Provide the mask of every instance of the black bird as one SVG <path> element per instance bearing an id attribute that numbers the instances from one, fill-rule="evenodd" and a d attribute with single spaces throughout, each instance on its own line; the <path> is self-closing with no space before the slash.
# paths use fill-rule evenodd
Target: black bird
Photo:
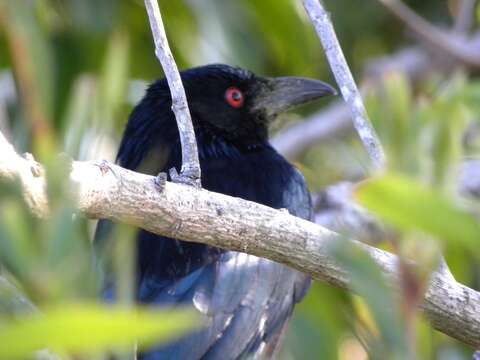
<path id="1" fill-rule="evenodd" d="M 274 354 L 295 304 L 300 301 L 308 289 L 310 281 L 308 277 L 283 265 L 250 255 L 158 236 L 143 230 L 138 230 L 137 299 L 141 303 L 168 305 L 192 305 L 208 318 L 207 326 L 195 333 L 172 343 L 139 355 L 139 359 L 149 360 L 170 359 L 212 359 L 269 358 Z M 295 106 L 335 93 L 334 89 L 321 81 L 292 77 L 270 78 L 257 76 L 249 71 L 224 65 L 209 65 L 181 72 L 197 140 L 202 176 L 202 185 L 206 189 L 253 201 L 275 208 L 286 208 L 291 214 L 306 219 L 312 219 L 311 199 L 303 177 L 298 170 L 273 149 L 268 140 L 268 127 L 278 114 Z M 181 170 L 181 149 L 177 126 L 171 107 L 171 97 L 167 81 L 163 78 L 150 86 L 145 96 L 132 112 L 123 136 L 116 161 L 123 167 L 152 175 L 174 168 Z M 101 249 L 112 224 L 105 220 L 99 223 L 96 236 L 97 247 Z M 105 295 L 108 299 L 114 297 L 114 285 L 107 281 Z"/>

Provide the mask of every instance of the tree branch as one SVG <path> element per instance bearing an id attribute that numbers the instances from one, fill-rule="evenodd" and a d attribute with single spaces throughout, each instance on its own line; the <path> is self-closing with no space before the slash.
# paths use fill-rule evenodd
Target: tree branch
<path id="1" fill-rule="evenodd" d="M 340 101 L 336 101 L 326 108 L 312 115 L 300 123 L 287 128 L 274 137 L 272 141 L 277 150 L 290 160 L 295 160 L 312 146 L 326 139 L 351 131 L 352 127 L 348 117 L 348 107 Z M 434 71 L 440 71 L 447 74 L 455 67 L 461 64 L 466 65 L 461 57 L 450 58 L 442 48 L 435 47 L 431 51 L 419 46 L 413 46 L 398 51 L 391 55 L 369 60 L 364 68 L 365 81 L 371 86 L 377 86 L 385 74 L 392 71 L 399 71 L 406 74 L 414 84 Z M 460 41 L 467 47 L 478 53 L 477 58 L 480 59 L 480 32 L 476 32 L 469 36 L 460 39 L 459 35 L 455 35 L 455 41 Z M 462 9 L 468 7 L 472 0 L 463 0 Z M 476 68 L 476 64 L 467 64 L 472 68 Z"/>
<path id="2" fill-rule="evenodd" d="M 25 200 L 34 214 L 40 217 L 45 217 L 49 215 L 48 205 L 48 201 L 46 193 L 46 181 L 43 173 L 43 169 L 39 164 L 35 162 L 30 154 L 25 154 L 25 157 L 19 156 L 11 144 L 6 139 L 0 131 L 0 178 L 4 179 L 15 180 L 17 177 L 21 182 L 22 187 Z M 15 162 L 21 159 L 23 166 L 17 167 Z"/>
<path id="3" fill-rule="evenodd" d="M 0 74 L 0 131 L 8 138 L 6 139 L 11 139 L 11 131 L 7 111 L 7 106 L 15 101 L 16 101 L 16 92 L 15 85 L 12 73 L 8 71 L 2 71 Z"/>
<path id="4" fill-rule="evenodd" d="M 320 112 L 314 114 L 301 122 L 290 127 L 276 135 L 271 141 L 272 145 L 284 156 L 290 160 L 295 160 L 308 149 L 314 145 L 324 140 L 331 138 L 335 135 L 347 132 L 353 128 L 352 123 L 349 116 L 350 112 L 345 103 L 340 101 L 336 101 Z"/>
<path id="5" fill-rule="evenodd" d="M 313 204 L 315 216 L 314 221 L 319 225 L 348 237 L 352 237 L 367 244 L 374 245 L 382 242 L 391 240 L 396 236 L 393 230 L 388 227 L 370 213 L 364 208 L 354 201 L 354 192 L 357 184 L 349 182 L 340 182 L 324 189 L 318 193 L 313 195 Z"/>
<path id="6" fill-rule="evenodd" d="M 303 121 L 288 128 L 282 131 L 274 137 L 271 141 L 274 147 L 283 155 L 290 160 L 295 160 L 311 147 L 320 142 L 345 133 L 349 132 L 353 129 L 352 124 L 349 118 L 349 110 L 347 104 L 341 101 L 335 101 L 331 105 L 312 115 Z M 394 71 L 399 71 L 405 74 L 412 80 L 418 80 L 427 74 L 432 67 L 433 60 L 426 51 L 418 47 L 412 47 L 400 51 L 390 56 L 386 56 L 370 60 L 365 66 L 364 71 L 366 78 L 365 82 L 372 86 L 379 86 L 385 74 Z"/>
<path id="7" fill-rule="evenodd" d="M 336 101 L 329 106 L 314 114 L 303 121 L 282 131 L 272 139 L 272 143 L 278 151 L 291 160 L 295 160 L 311 147 L 320 142 L 351 131 L 353 128 L 348 116 L 350 111 L 344 102 Z M 432 72 L 438 70 L 446 73 L 459 63 L 446 63 L 438 53 L 431 53 L 418 46 L 403 49 L 391 55 L 372 59 L 368 61 L 363 70 L 364 76 L 363 84 L 367 84 L 371 87 L 381 86 L 383 77 L 390 72 L 398 71 L 404 74 L 414 83 L 426 77 Z M 480 32 L 471 37 L 471 42 L 480 42 Z"/>
<path id="8" fill-rule="evenodd" d="M 456 15 L 455 16 L 455 22 L 452 30 L 458 34 L 467 34 L 471 30 L 474 20 L 476 0 L 459 0 L 459 3 Z"/>
<path id="9" fill-rule="evenodd" d="M 386 157 L 380 141 L 368 117 L 361 97 L 342 51 L 331 22 L 329 15 L 323 7 L 320 0 L 303 0 L 304 7 L 312 22 L 320 39 L 333 73 L 339 86 L 344 99 L 349 106 L 352 114 L 353 123 L 359 136 L 372 160 L 374 168 L 381 169 L 385 167 Z"/>
<path id="10" fill-rule="evenodd" d="M 75 188 L 78 210 L 90 218 L 105 218 L 139 227 L 160 235 L 201 243 L 263 257 L 282 263 L 310 275 L 315 279 L 322 280 L 343 288 L 349 288 L 350 281 L 345 270 L 340 267 L 331 254 L 330 247 L 339 239 L 339 235 L 318 225 L 277 210 L 249 201 L 169 182 L 160 183 L 158 178 L 136 173 L 107 162 L 80 162 L 74 161 L 71 168 L 70 179 Z M 436 329 L 461 341 L 476 347 L 480 346 L 480 293 L 458 283 L 446 272 L 439 271 L 433 274 L 421 308 Z M 20 178 L 26 195 L 39 196 L 38 189 L 29 187 L 44 175 L 36 176 L 31 171 L 32 166 L 37 166 L 33 159 L 27 159 L 16 154 L 4 137 L 0 135 L 0 177 Z M 398 283 L 397 263 L 398 259 L 395 255 L 352 240 L 352 246 L 359 246 L 370 255 L 393 284 Z"/>
<path id="11" fill-rule="evenodd" d="M 198 153 L 196 140 L 185 92 L 180 75 L 169 46 L 166 36 L 157 0 L 145 0 L 145 6 L 147 10 L 155 45 L 155 53 L 161 64 L 168 82 L 172 98 L 172 109 L 175 115 L 180 136 L 182 151 L 182 167 L 180 177 L 174 173 L 170 174 L 178 181 L 201 187 L 201 171 L 199 163 Z"/>
<path id="12" fill-rule="evenodd" d="M 478 43 L 473 43 L 466 38 L 462 37 L 457 34 L 445 31 L 433 25 L 417 14 L 400 0 L 377 0 L 381 3 L 394 15 L 403 22 L 422 39 L 429 44 L 447 54 L 456 60 L 470 67 L 476 68 L 480 68 L 480 47 Z"/>

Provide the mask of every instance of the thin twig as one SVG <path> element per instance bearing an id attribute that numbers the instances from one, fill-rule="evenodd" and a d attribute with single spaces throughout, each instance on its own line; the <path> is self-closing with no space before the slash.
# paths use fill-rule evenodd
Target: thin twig
<path id="1" fill-rule="evenodd" d="M 155 45 L 155 53 L 162 66 L 169 85 L 172 98 L 172 109 L 175 115 L 179 131 L 182 149 L 182 166 L 179 181 L 188 183 L 192 185 L 201 186 L 200 179 L 201 173 L 196 140 L 185 92 L 180 75 L 169 46 L 166 36 L 160 11 L 157 0 L 145 0 L 145 6 L 147 10 Z"/>
<path id="2" fill-rule="evenodd" d="M 316 144 L 334 137 L 341 133 L 346 133 L 353 129 L 351 120 L 349 116 L 350 112 L 346 104 L 342 101 L 335 101 L 327 107 L 307 118 L 303 121 L 279 132 L 276 136 L 271 139 L 272 144 L 283 156 L 292 161 L 297 160 L 299 156 L 311 147 Z"/>
<path id="3" fill-rule="evenodd" d="M 476 0 L 460 0 L 456 16 L 455 17 L 455 21 L 453 29 L 454 32 L 465 35 L 471 30 L 474 20 Z"/>
<path id="4" fill-rule="evenodd" d="M 11 71 L 6 70 L 0 73 L 0 130 L 8 140 L 12 138 L 7 108 L 9 104 L 15 103 L 17 100 L 17 95 L 16 91 L 15 82 Z"/>
<path id="5" fill-rule="evenodd" d="M 352 124 L 348 117 L 349 113 L 347 105 L 341 101 L 336 101 L 327 107 L 313 114 L 303 121 L 279 132 L 271 141 L 277 150 L 290 160 L 296 160 L 311 147 L 325 140 L 350 132 L 353 128 Z M 445 61 L 445 56 L 438 56 L 438 52 L 431 52 L 418 45 L 400 50 L 393 54 L 369 60 L 365 66 L 363 72 L 366 80 L 373 87 L 381 86 L 383 77 L 390 72 L 399 72 L 406 75 L 414 85 L 434 72 L 448 74 L 453 68 L 463 63 L 457 58 L 455 62 Z M 474 32 L 466 41 L 472 44 L 480 44 L 480 32 Z"/>
<path id="6" fill-rule="evenodd" d="M 373 166 L 377 169 L 381 169 L 385 167 L 386 160 L 384 151 L 380 141 L 368 117 L 361 97 L 350 70 L 344 56 L 334 30 L 330 17 L 319 0 L 303 0 L 304 6 L 316 30 L 324 49 L 331 68 L 345 100 L 348 104 L 350 108 L 354 125 L 363 143 L 373 162 Z"/>
<path id="7" fill-rule="evenodd" d="M 284 156 L 292 161 L 298 160 L 301 155 L 311 147 L 323 141 L 352 131 L 353 127 L 349 117 L 350 112 L 347 105 L 344 101 L 338 100 L 307 118 L 303 121 L 279 132 L 271 141 L 275 148 Z M 391 72 L 400 72 L 405 75 L 414 83 L 422 79 L 434 70 L 444 70 L 427 51 L 419 47 L 410 47 L 401 50 L 394 54 L 373 59 L 368 61 L 363 70 L 365 77 L 364 81 L 370 88 L 382 85 L 384 76 Z"/>
<path id="8" fill-rule="evenodd" d="M 449 32 L 440 29 L 427 21 L 417 14 L 400 0 L 378 0 L 388 10 L 404 23 L 416 34 L 423 40 L 446 54 L 470 67 L 480 68 L 480 50 L 476 47 L 472 45 L 469 41 Z"/>

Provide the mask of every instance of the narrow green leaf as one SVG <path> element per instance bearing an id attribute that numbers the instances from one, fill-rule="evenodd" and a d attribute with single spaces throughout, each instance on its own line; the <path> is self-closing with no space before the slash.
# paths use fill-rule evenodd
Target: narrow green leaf
<path id="1" fill-rule="evenodd" d="M 463 245 L 479 255 L 478 248 L 480 241 L 480 226 L 473 216 L 458 207 L 449 199 L 441 193 L 415 181 L 401 176 L 391 175 L 384 176 L 367 181 L 357 189 L 356 196 L 360 203 L 386 221 L 404 230 L 419 230 L 446 241 Z"/>
<path id="2" fill-rule="evenodd" d="M 85 304 L 81 305 L 69 305 L 45 311 L 43 315 L 39 314 L 28 315 L 18 320 L 4 323 L 0 328 L 0 359 L 12 359 L 23 358 L 38 350 L 47 348 L 56 352 L 79 353 L 89 353 L 102 351 L 121 346 L 130 346 L 136 342 L 140 348 L 173 339 L 198 326 L 200 321 L 193 311 L 185 310 L 166 311 L 142 308 L 138 309 L 104 305 Z"/>
<path id="3" fill-rule="evenodd" d="M 104 128 L 110 128 L 120 108 L 124 101 L 127 88 L 129 71 L 129 39 L 127 33 L 118 31 L 113 33 L 109 40 L 109 44 L 104 62 L 100 85 L 98 108 L 99 113 L 96 120 L 98 125 L 100 125 Z"/>
<path id="4" fill-rule="evenodd" d="M 351 288 L 364 299 L 380 331 L 381 341 L 371 345 L 373 351 L 380 351 L 385 354 L 386 351 L 389 355 L 387 358 L 405 358 L 408 349 L 405 336 L 405 327 L 401 315 L 399 305 L 394 295 L 392 287 L 388 286 L 384 277 L 377 264 L 371 259 L 369 255 L 360 248 L 355 246 L 343 240 L 338 240 L 331 249 L 332 253 L 337 260 L 348 273 L 351 280 Z M 376 349 L 379 345 L 382 349 Z"/>

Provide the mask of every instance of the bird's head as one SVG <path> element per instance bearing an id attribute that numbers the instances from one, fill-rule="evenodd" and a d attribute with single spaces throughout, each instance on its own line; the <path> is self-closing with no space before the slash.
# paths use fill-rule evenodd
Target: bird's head
<path id="1" fill-rule="evenodd" d="M 304 104 L 325 96 L 336 94 L 335 89 L 326 83 L 317 80 L 295 77 L 287 77 L 271 78 L 258 76 L 249 71 L 225 65 L 216 64 L 190 69 L 181 73 L 189 104 L 190 111 L 195 125 L 212 129 L 215 134 L 220 134 L 234 141 L 245 139 L 266 138 L 268 126 L 280 113 L 299 105 Z"/>

